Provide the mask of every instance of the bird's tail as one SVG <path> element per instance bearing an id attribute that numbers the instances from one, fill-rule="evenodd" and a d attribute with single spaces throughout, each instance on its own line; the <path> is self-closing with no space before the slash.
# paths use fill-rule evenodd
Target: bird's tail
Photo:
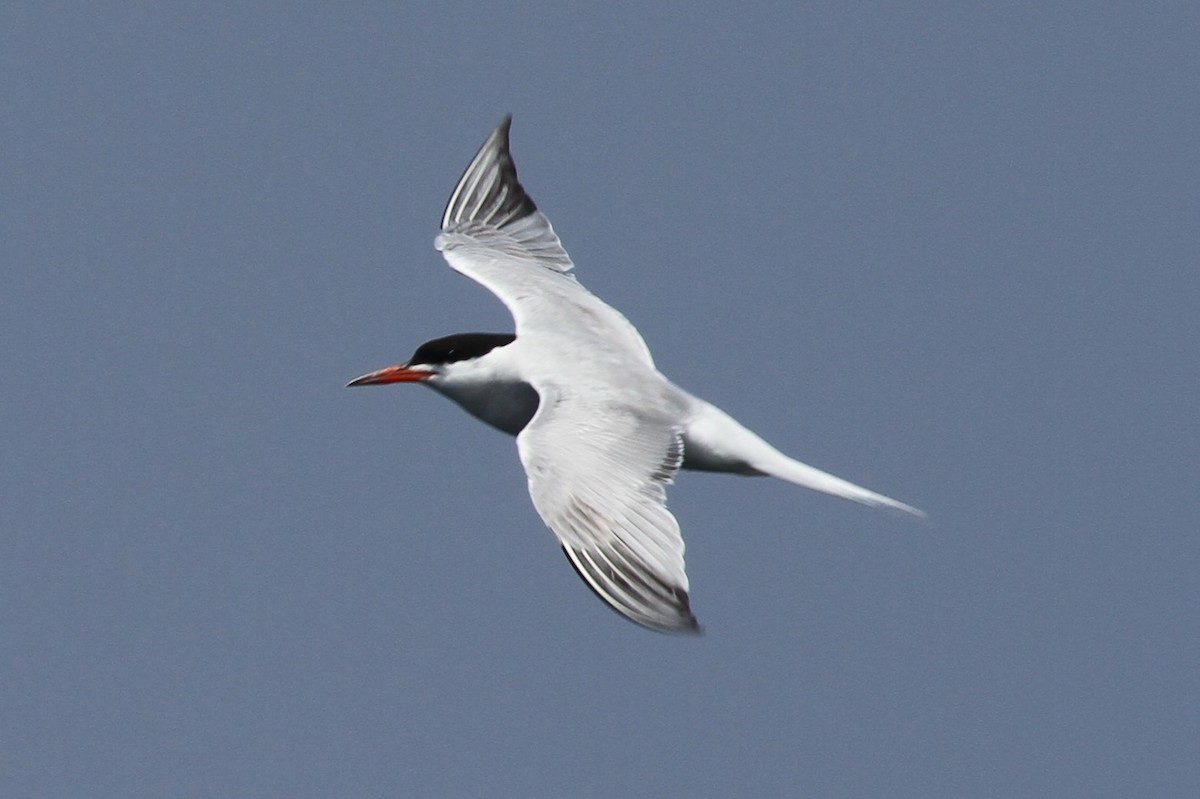
<path id="1" fill-rule="evenodd" d="M 770 457 L 763 457 L 755 467 L 767 474 L 820 492 L 852 500 L 868 506 L 887 508 L 898 510 L 920 517 L 926 517 L 924 512 L 912 506 L 863 487 L 786 456 L 772 448 L 773 452 Z"/>
<path id="2" fill-rule="evenodd" d="M 848 499 L 870 506 L 895 509 L 921 517 L 925 516 L 924 512 L 912 506 L 852 483 L 787 456 L 716 407 L 699 400 L 697 411 L 686 428 L 683 468 L 744 474 L 773 476 L 813 490 Z"/>

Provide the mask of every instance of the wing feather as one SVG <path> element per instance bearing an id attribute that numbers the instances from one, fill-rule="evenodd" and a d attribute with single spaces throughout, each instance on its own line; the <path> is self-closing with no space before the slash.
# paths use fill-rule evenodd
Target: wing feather
<path id="1" fill-rule="evenodd" d="M 583 288 L 572 275 L 573 265 L 551 225 L 521 185 L 509 149 L 510 117 L 506 117 L 484 142 L 450 195 L 435 244 L 452 268 L 490 289 L 509 309 L 515 320 L 518 347 L 529 356 L 522 362 L 523 378 L 539 392 L 538 411 L 516 439 L 536 510 L 560 542 L 572 566 L 597 595 L 619 613 L 640 624 L 661 631 L 696 632 L 699 625 L 691 612 L 679 525 L 665 505 L 665 488 L 681 465 L 683 453 L 679 394 L 654 370 L 650 353 L 637 330 L 618 312 Z"/>
<path id="2" fill-rule="evenodd" d="M 577 340 L 595 351 L 617 352 L 652 366 L 650 353 L 639 333 L 624 316 L 581 286 L 572 275 L 573 264 L 550 223 L 521 185 L 509 149 L 510 117 L 505 117 L 484 143 L 453 190 L 442 217 L 442 231 L 434 242 L 452 268 L 480 283 L 494 293 L 512 312 L 519 337 L 570 329 Z"/>
<path id="3" fill-rule="evenodd" d="M 684 545 L 677 521 L 666 507 L 665 488 L 681 465 L 683 454 L 682 433 L 667 417 L 647 416 L 643 408 L 596 403 L 587 393 L 565 395 L 552 386 L 537 386 L 542 399 L 538 412 L 517 438 L 519 452 L 528 477 L 530 493 L 539 515 L 558 539 L 571 565 L 598 596 L 618 612 L 637 623 L 664 632 L 698 632 L 699 626 L 691 611 L 684 560 Z M 603 419 L 602 430 L 591 422 Z"/>

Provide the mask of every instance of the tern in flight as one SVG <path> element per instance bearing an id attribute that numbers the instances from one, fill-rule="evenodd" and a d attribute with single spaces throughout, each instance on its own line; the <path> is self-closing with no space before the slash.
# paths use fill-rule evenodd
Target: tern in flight
<path id="1" fill-rule="evenodd" d="M 515 321 L 515 333 L 461 333 L 424 342 L 406 362 L 374 371 L 348 383 L 353 386 L 406 382 L 424 384 L 462 406 L 468 413 L 515 438 L 533 504 L 580 576 L 605 603 L 634 622 L 662 632 L 699 632 L 699 625 L 690 608 L 683 541 L 677 520 L 665 505 L 665 489 L 679 469 L 771 476 L 856 502 L 921 515 L 921 511 L 786 456 L 718 408 L 675 385 L 656 369 L 646 344 L 628 319 L 584 288 L 572 274 L 573 263 L 547 219 L 521 185 L 509 149 L 510 116 L 505 118 L 488 137 L 452 191 L 434 244 L 453 269 L 485 286 L 507 306 Z"/>

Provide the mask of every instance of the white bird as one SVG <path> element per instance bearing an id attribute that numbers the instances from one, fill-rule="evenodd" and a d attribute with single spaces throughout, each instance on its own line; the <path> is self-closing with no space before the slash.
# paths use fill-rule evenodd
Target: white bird
<path id="1" fill-rule="evenodd" d="M 571 273 L 573 264 L 548 220 L 521 186 L 509 150 L 510 117 L 506 117 L 486 139 L 449 197 L 435 245 L 453 269 L 490 289 L 513 313 L 516 333 L 460 333 L 425 342 L 406 362 L 372 372 L 349 382 L 349 386 L 403 382 L 421 382 L 447 397 L 484 422 L 515 437 L 533 504 L 580 576 L 613 609 L 640 625 L 666 632 L 699 632 L 699 625 L 690 608 L 683 542 L 678 522 L 665 505 L 665 489 L 680 468 L 777 477 L 805 487 L 866 504 L 924 515 L 917 509 L 787 457 L 718 408 L 674 385 L 655 368 L 648 348 L 637 330 L 624 316 L 584 288 Z"/>

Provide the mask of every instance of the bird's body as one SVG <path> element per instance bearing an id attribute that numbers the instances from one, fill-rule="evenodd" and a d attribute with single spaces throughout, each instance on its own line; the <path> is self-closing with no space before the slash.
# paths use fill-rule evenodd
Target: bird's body
<path id="1" fill-rule="evenodd" d="M 508 148 L 509 117 L 489 137 L 452 192 L 435 245 L 453 268 L 487 287 L 507 305 L 516 320 L 516 334 L 462 333 L 424 343 L 406 363 L 365 374 L 350 385 L 422 381 L 486 423 L 516 437 L 534 505 L 580 575 L 612 608 L 638 623 L 662 631 L 693 631 L 699 628 L 690 610 L 680 528 L 665 504 L 665 488 L 679 468 L 775 477 L 866 504 L 919 513 L 916 509 L 785 456 L 716 407 L 674 385 L 656 369 L 645 341 L 625 317 L 581 286 L 571 273 L 573 265 L 547 220 L 520 185 Z"/>

